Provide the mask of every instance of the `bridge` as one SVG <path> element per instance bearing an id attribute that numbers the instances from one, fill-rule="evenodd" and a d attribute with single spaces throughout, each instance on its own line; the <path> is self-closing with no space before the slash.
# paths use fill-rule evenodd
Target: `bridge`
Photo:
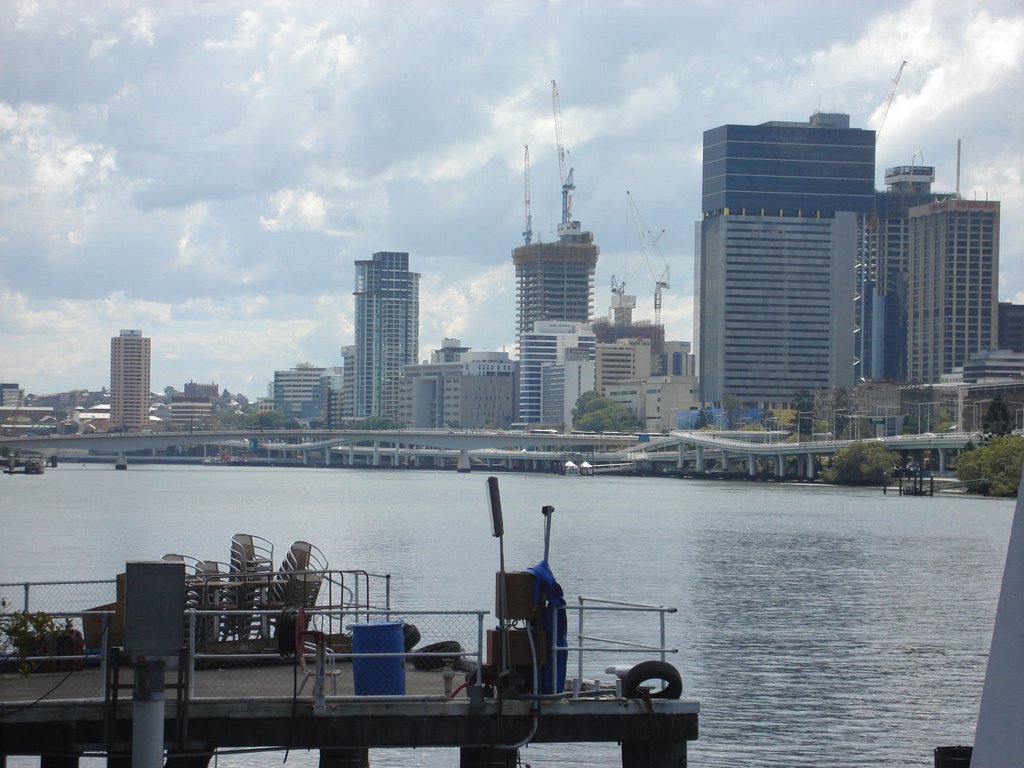
<path id="1" fill-rule="evenodd" d="M 796 442 L 776 441 L 754 442 L 740 438 L 741 432 L 721 433 L 702 431 L 677 431 L 626 450 L 630 460 L 643 464 L 674 462 L 676 469 L 683 471 L 689 464 L 697 474 L 706 472 L 713 461 L 725 472 L 732 471 L 736 463 L 745 463 L 748 475 L 752 477 L 757 474 L 758 462 L 763 467 L 770 463 L 777 478 L 783 478 L 788 460 L 795 460 L 798 476 L 814 480 L 816 459 L 858 443 L 877 443 L 896 453 L 922 455 L 934 451 L 938 457 L 938 471 L 946 471 L 949 455 L 963 450 L 969 444 L 978 444 L 982 437 L 977 433 L 953 433 L 891 436 L 861 440 L 836 440 Z M 774 433 L 750 433 L 771 437 Z"/>
<path id="2" fill-rule="evenodd" d="M 558 470 L 568 456 L 584 456 L 598 470 L 653 470 L 671 464 L 676 471 L 703 474 L 715 466 L 728 473 L 745 464 L 747 475 L 753 477 L 769 466 L 778 480 L 786 476 L 786 466 L 795 464 L 798 477 L 814 480 L 816 460 L 856 443 L 876 442 L 897 453 L 921 456 L 935 451 L 940 472 L 946 469 L 949 455 L 981 441 L 978 433 L 953 433 L 891 436 L 866 440 L 839 440 L 787 442 L 779 432 L 755 432 L 673 431 L 667 435 L 563 434 L 477 430 L 228 430 L 206 431 L 21 437 L 0 439 L 0 446 L 44 455 L 82 451 L 113 456 L 126 465 L 125 454 L 142 451 L 157 452 L 171 447 L 206 446 L 229 446 L 305 464 L 315 460 L 326 465 L 401 466 L 429 460 L 442 467 L 454 460 L 460 470 L 467 471 L 473 466 Z"/>

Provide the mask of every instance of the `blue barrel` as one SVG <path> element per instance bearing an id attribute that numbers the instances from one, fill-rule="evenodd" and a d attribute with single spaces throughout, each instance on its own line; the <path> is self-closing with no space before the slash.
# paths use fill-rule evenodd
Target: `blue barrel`
<path id="1" fill-rule="evenodd" d="M 354 691 L 356 695 L 405 695 L 405 683 L 404 655 L 405 649 L 403 624 L 399 621 L 360 623 L 351 625 L 352 637 Z M 372 654 L 397 654 L 382 657 Z"/>

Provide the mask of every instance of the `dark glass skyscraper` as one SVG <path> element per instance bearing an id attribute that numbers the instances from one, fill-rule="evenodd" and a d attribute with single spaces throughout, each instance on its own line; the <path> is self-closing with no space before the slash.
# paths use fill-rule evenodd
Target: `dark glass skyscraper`
<path id="1" fill-rule="evenodd" d="M 720 403 L 724 395 L 734 395 L 749 406 L 778 407 L 791 403 L 797 392 L 853 385 L 855 264 L 858 240 L 858 215 L 874 209 L 874 132 L 850 128 L 847 115 L 816 114 L 807 122 L 771 122 L 755 126 L 727 125 L 704 132 L 702 219 L 698 226 L 697 291 L 695 314 L 695 339 L 702 398 L 706 403 Z"/>

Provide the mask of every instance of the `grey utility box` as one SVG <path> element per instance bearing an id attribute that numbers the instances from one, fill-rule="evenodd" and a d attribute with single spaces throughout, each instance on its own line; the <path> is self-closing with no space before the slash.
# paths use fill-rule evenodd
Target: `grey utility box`
<path id="1" fill-rule="evenodd" d="M 126 562 L 124 650 L 127 655 L 154 658 L 178 655 L 183 642 L 185 599 L 185 565 L 180 562 L 148 561 Z"/>

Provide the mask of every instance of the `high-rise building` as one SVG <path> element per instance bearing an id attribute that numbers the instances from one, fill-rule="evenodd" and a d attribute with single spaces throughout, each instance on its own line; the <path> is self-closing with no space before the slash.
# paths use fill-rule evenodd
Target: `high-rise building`
<path id="1" fill-rule="evenodd" d="M 356 260 L 355 321 L 355 351 L 353 389 L 353 408 L 356 419 L 371 416 L 396 419 L 398 412 L 399 386 L 405 365 L 417 364 L 419 320 L 419 273 L 409 272 L 409 255 L 405 252 L 377 252 L 368 260 Z"/>
<path id="2" fill-rule="evenodd" d="M 533 243 L 515 248 L 512 254 L 516 272 L 517 296 L 517 340 L 520 359 L 523 354 L 523 336 L 532 332 L 536 322 L 549 321 L 589 323 L 592 315 L 594 278 L 599 251 L 591 232 L 580 231 L 579 222 L 573 222 L 571 226 L 560 226 L 561 235 L 557 241 L 550 243 Z"/>
<path id="3" fill-rule="evenodd" d="M 994 348 L 998 340 L 998 292 L 1000 203 L 995 201 L 973 201 L 952 198 L 912 208 L 909 213 L 911 249 L 908 279 L 907 380 L 916 385 L 938 383 L 943 375 L 963 366 L 973 354 Z"/>
<path id="4" fill-rule="evenodd" d="M 694 334 L 702 400 L 716 404 L 729 393 L 747 404 L 768 407 L 789 404 L 800 390 L 853 386 L 854 268 L 858 238 L 858 214 L 870 212 L 874 205 L 874 131 L 850 129 L 848 115 L 818 113 L 807 122 L 770 122 L 755 126 L 726 125 L 704 132 L 702 220 L 698 223 L 697 287 Z"/>
<path id="5" fill-rule="evenodd" d="M 855 314 L 859 331 L 855 338 L 856 380 L 887 380 L 901 383 L 906 377 L 906 333 L 907 285 L 910 255 L 910 233 L 909 212 L 912 207 L 936 201 L 944 195 L 930 191 L 935 176 L 933 166 L 910 166 L 889 167 L 885 172 L 886 191 L 875 193 L 875 209 L 862 217 L 863 233 L 857 264 L 858 268 Z"/>
<path id="6" fill-rule="evenodd" d="M 151 339 L 142 335 L 142 330 L 121 330 L 119 336 L 111 337 L 110 374 L 111 381 L 110 394 L 110 429 L 133 433 L 149 426 L 149 417 L 151 374 Z"/>
<path id="7" fill-rule="evenodd" d="M 534 330 L 521 336 L 519 415 L 520 422 L 532 423 L 541 422 L 542 416 L 543 366 L 549 363 L 563 364 L 568 350 L 582 349 L 588 356 L 593 356 L 596 340 L 589 325 L 585 323 L 546 321 L 534 323 Z"/>

